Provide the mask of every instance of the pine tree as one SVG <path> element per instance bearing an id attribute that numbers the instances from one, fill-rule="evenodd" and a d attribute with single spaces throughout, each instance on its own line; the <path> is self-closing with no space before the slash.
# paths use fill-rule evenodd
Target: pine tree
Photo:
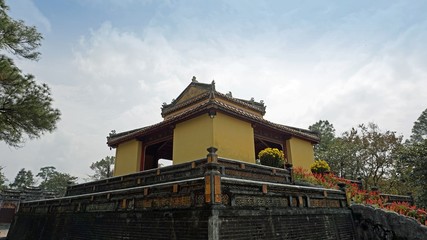
<path id="1" fill-rule="evenodd" d="M 418 119 L 414 122 L 414 125 L 412 129 L 411 141 L 414 142 L 423 142 L 423 140 L 427 139 L 427 109 L 425 109 L 421 114 Z"/>
<path id="2" fill-rule="evenodd" d="M 31 171 L 31 170 L 26 171 L 25 168 L 22 168 L 18 173 L 13 183 L 11 184 L 10 185 L 11 188 L 17 189 L 21 189 L 25 187 L 32 187 L 35 183 L 33 174 Z"/>
<path id="3" fill-rule="evenodd" d="M 37 31 L 35 27 L 26 26 L 23 21 L 17 21 L 9 17 L 6 13 L 9 9 L 3 0 L 0 0 L 0 140 L 11 146 L 17 147 L 25 141 L 27 135 L 30 139 L 39 138 L 43 133 L 53 131 L 56 127 L 56 123 L 60 118 L 60 114 L 59 110 L 52 107 L 52 100 L 49 87 L 45 84 L 40 84 L 35 81 L 34 76 L 28 74 L 24 74 L 4 52 L 8 52 L 16 57 L 32 60 L 38 60 L 40 53 L 36 51 L 40 44 L 42 37 Z"/>

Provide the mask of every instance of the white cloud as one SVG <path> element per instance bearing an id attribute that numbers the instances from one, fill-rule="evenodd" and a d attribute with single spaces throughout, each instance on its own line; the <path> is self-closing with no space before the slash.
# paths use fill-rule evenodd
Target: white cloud
<path id="1" fill-rule="evenodd" d="M 21 19 L 32 23 L 29 25 L 35 25 L 39 31 L 46 32 L 50 32 L 51 30 L 51 24 L 49 20 L 39 9 L 34 3 L 33 0 L 22 0 L 18 1 L 13 1 L 7 2 L 11 9 L 11 13 L 12 17 L 15 16 L 19 16 L 18 19 Z"/>
<path id="2" fill-rule="evenodd" d="M 346 14 L 341 14 L 342 8 L 330 6 L 316 5 L 308 9 L 289 5 L 284 11 L 270 11 L 271 6 L 263 4 L 255 6 L 234 6 L 225 3 L 208 11 L 198 11 L 197 7 L 172 2 L 173 7 L 168 8 L 168 14 L 158 13 L 151 19 L 149 28 L 120 28 L 111 21 L 93 29 L 90 35 L 81 36 L 79 42 L 74 37 L 73 59 L 56 56 L 45 56 L 40 65 L 28 65 L 28 70 L 51 85 L 56 106 L 61 109 L 63 115 L 57 131 L 39 140 L 28 142 L 23 150 L 10 150 L 5 146 L 0 146 L 6 160 L 0 164 L 5 166 L 10 181 L 22 166 L 37 171 L 40 167 L 52 165 L 63 171 L 82 177 L 89 172 L 89 164 L 113 153 L 105 144 L 105 138 L 112 129 L 123 131 L 148 125 L 161 121 L 160 110 L 162 102 L 170 102 L 189 84 L 193 74 L 202 82 L 216 81 L 217 90 L 224 92 L 232 91 L 234 97 L 263 99 L 267 106 L 266 119 L 279 123 L 305 128 L 321 119 L 327 119 L 336 126 L 338 134 L 360 123 L 375 122 L 383 129 L 394 130 L 408 137 L 413 122 L 425 108 L 425 95 L 427 71 L 424 66 L 427 59 L 427 54 L 424 46 L 427 41 L 426 21 L 405 22 L 391 26 L 386 25 L 395 16 L 403 17 L 394 5 L 383 9 L 345 8 Z M 252 15 L 252 8 L 262 7 L 263 12 Z M 329 19 L 330 15 L 335 16 L 339 19 Z"/>

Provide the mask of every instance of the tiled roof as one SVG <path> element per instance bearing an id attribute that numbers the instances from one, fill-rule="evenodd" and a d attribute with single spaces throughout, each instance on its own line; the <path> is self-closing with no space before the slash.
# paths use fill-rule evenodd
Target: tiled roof
<path id="1" fill-rule="evenodd" d="M 267 126 L 274 128 L 277 130 L 296 136 L 304 138 L 317 143 L 320 140 L 318 136 L 314 132 L 307 130 L 288 126 L 280 124 L 274 123 L 263 118 L 247 112 L 241 110 L 235 107 L 216 100 L 213 101 L 219 106 L 223 108 L 231 111 L 237 114 L 248 118 L 264 125 Z"/>
<path id="2" fill-rule="evenodd" d="M 183 102 L 172 106 L 172 105 L 167 106 L 169 107 L 162 108 L 162 115 L 163 117 L 169 113 L 186 107 L 195 103 L 199 101 L 209 97 L 210 93 L 211 92 L 206 92 L 195 97 L 187 100 Z"/>
<path id="3" fill-rule="evenodd" d="M 203 109 L 208 103 L 209 102 L 205 102 L 203 103 L 195 106 L 182 113 L 181 113 L 161 122 L 148 126 L 124 132 L 111 135 L 107 138 L 107 144 L 110 146 L 115 146 L 115 145 L 120 143 L 137 137 L 146 133 L 148 133 L 152 131 L 176 122 L 185 118 L 185 117 L 190 115 Z"/>
<path id="4" fill-rule="evenodd" d="M 266 108 L 264 104 L 249 100 L 245 100 L 231 97 L 225 94 L 215 91 L 214 95 L 220 96 L 227 99 L 245 106 L 251 109 L 258 111 L 263 115 L 265 114 L 265 108 Z"/>
<path id="5" fill-rule="evenodd" d="M 253 114 L 213 98 L 214 99 L 207 99 L 181 113 L 159 123 L 145 127 L 124 132 L 109 136 L 107 142 L 108 145 L 113 147 L 120 143 L 162 128 L 163 127 L 176 123 L 197 114 L 205 112 L 213 108 L 245 119 L 248 121 L 261 124 L 287 134 L 305 139 L 316 143 L 319 142 L 318 136 L 313 132 L 306 130 L 274 123 L 266 120 L 259 116 Z M 191 105 L 189 104 L 185 106 Z"/>
<path id="6" fill-rule="evenodd" d="M 174 104 L 182 97 L 182 95 L 185 91 L 185 90 L 180 94 L 176 100 L 169 104 L 162 106 L 162 115 L 163 117 L 170 113 L 186 107 L 195 103 L 205 98 L 214 98 L 218 96 L 228 100 L 237 104 L 258 112 L 262 115 L 266 114 L 265 113 L 265 106 L 261 101 L 260 103 L 252 100 L 245 100 L 231 97 L 226 94 L 221 93 L 215 90 L 215 83 L 208 84 L 196 82 L 192 82 L 186 89 L 187 89 L 191 86 L 195 86 L 200 88 L 206 90 L 206 92 L 178 104 Z"/>

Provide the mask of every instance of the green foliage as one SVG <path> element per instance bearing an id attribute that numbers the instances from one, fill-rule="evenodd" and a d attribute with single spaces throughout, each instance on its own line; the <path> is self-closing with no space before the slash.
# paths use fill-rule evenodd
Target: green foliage
<path id="1" fill-rule="evenodd" d="M 310 170 L 314 173 L 325 173 L 330 171 L 330 167 L 326 161 L 322 160 L 317 160 L 310 166 Z"/>
<path id="2" fill-rule="evenodd" d="M 25 136 L 27 136 L 31 139 L 38 138 L 44 133 L 53 131 L 60 116 L 59 110 L 52 107 L 52 100 L 49 87 L 45 84 L 40 84 L 35 81 L 33 75 L 24 75 L 9 57 L 0 53 L 0 141 L 4 141 L 11 146 L 17 147 L 24 142 Z M 3 0 L 0 0 L 0 52 L 4 50 L 16 56 L 32 60 L 37 60 L 40 54 L 36 50 L 40 45 L 41 36 L 34 27 L 25 26 L 23 22 L 14 20 L 9 17 L 6 12 L 8 9 Z"/>
<path id="3" fill-rule="evenodd" d="M 401 153 L 400 157 L 402 163 L 409 167 L 405 169 L 409 170 L 407 175 L 407 179 L 411 184 L 412 189 L 415 193 L 415 198 L 418 206 L 427 207 L 427 188 L 424 186 L 427 186 L 427 139 L 422 140 L 424 141 L 416 142 L 407 145 L 405 149 Z"/>
<path id="4" fill-rule="evenodd" d="M 3 167 L 0 166 L 0 191 L 5 188 L 6 188 L 5 183 L 7 180 L 5 176 L 2 171 Z"/>
<path id="5" fill-rule="evenodd" d="M 425 109 L 421 114 L 417 120 L 416 120 L 412 129 L 411 141 L 414 142 L 423 142 L 423 140 L 427 139 L 427 109 Z"/>
<path id="6" fill-rule="evenodd" d="M 11 54 L 32 60 L 37 60 L 40 54 L 36 50 L 41 44 L 42 37 L 40 33 L 39 34 L 34 26 L 26 26 L 24 22 L 20 20 L 15 20 L 11 18 L 7 15 L 8 7 L 5 3 L 4 0 L 0 0 L 0 50 L 8 50 Z"/>
<path id="7" fill-rule="evenodd" d="M 309 127 L 309 130 L 313 131 L 317 133 L 320 139 L 320 143 L 314 146 L 315 159 L 325 159 L 329 158 L 328 153 L 329 150 L 332 145 L 334 140 L 335 140 L 335 130 L 333 124 L 329 123 L 329 121 L 327 120 L 319 120 L 319 121 Z"/>
<path id="8" fill-rule="evenodd" d="M 107 156 L 99 161 L 92 163 L 90 167 L 94 172 L 95 170 L 95 174 L 90 176 L 91 179 L 95 180 L 99 180 L 111 177 L 113 176 L 113 166 L 115 161 L 115 157 L 111 156 Z"/>
<path id="9" fill-rule="evenodd" d="M 362 164 L 358 170 L 361 176 L 364 180 L 367 187 L 374 186 L 378 186 L 380 181 L 388 176 L 391 171 L 396 167 L 399 150 L 402 146 L 402 136 L 398 136 L 393 132 L 389 131 L 381 132 L 376 124 L 371 123 L 366 126 L 362 124 L 358 127 L 359 133 L 357 136 L 360 140 L 360 147 L 358 154 L 362 160 Z"/>
<path id="10" fill-rule="evenodd" d="M 41 185 L 42 185 L 46 182 L 52 177 L 55 172 L 56 174 L 56 168 L 52 166 L 48 166 L 46 167 L 42 167 L 39 172 L 36 176 L 42 178 L 42 180 Z"/>
<path id="11" fill-rule="evenodd" d="M 267 166 L 283 168 L 284 166 L 284 155 L 283 151 L 276 148 L 267 148 L 259 152 L 258 157 L 260 159 L 260 163 Z"/>
<path id="12" fill-rule="evenodd" d="M 14 66 L 12 61 L 4 56 L 0 58 L 0 140 L 4 141 L 8 144 L 15 147 L 24 142 L 24 134 L 28 135 L 29 139 L 38 138 L 46 131 L 50 132 L 54 130 L 56 122 L 60 119 L 60 111 L 52 108 L 52 101 L 49 88 L 46 84 L 37 84 L 31 75 L 23 76 L 18 68 Z"/>
<path id="13" fill-rule="evenodd" d="M 16 177 L 15 178 L 14 182 L 10 184 L 10 187 L 16 189 L 22 189 L 25 187 L 30 187 L 34 186 L 35 183 L 33 174 L 31 171 L 31 170 L 26 171 L 25 168 L 22 168 L 18 173 Z"/>
<path id="14" fill-rule="evenodd" d="M 77 179 L 78 178 L 70 175 L 71 174 L 57 172 L 55 167 L 51 166 L 47 166 L 40 169 L 40 171 L 37 175 L 37 177 L 39 177 L 43 179 L 39 187 L 46 191 L 53 192 L 54 192 L 58 195 L 64 195 L 66 191 L 67 186 L 71 183 L 74 183 Z"/>
<path id="15" fill-rule="evenodd" d="M 398 188 L 403 184 L 395 177 L 398 175 L 397 171 L 400 167 L 398 160 L 398 156 L 399 152 L 402 147 L 402 136 L 397 136 L 393 131 L 381 131 L 377 125 L 373 123 L 366 125 L 362 124 L 357 127 L 345 132 L 339 137 L 334 137 L 333 125 L 326 121 L 321 121 L 309 127 L 313 130 L 321 129 L 321 146 L 315 149 L 317 158 L 321 157 L 331 166 L 331 171 L 344 178 L 355 179 L 362 176 L 366 189 L 373 185 L 380 186 L 384 190 L 388 191 L 392 189 L 395 191 L 403 190 L 405 188 Z M 326 138 L 327 143 L 322 143 L 322 139 Z M 322 138 L 322 134 L 327 137 Z M 402 192 L 392 192 L 401 194 Z"/>

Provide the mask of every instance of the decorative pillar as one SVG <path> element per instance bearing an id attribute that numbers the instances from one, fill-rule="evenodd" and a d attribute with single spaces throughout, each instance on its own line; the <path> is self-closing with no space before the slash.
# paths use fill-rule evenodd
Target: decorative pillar
<path id="1" fill-rule="evenodd" d="M 345 194 L 347 206 L 350 206 L 351 204 L 351 194 L 348 190 L 347 192 L 347 187 L 346 183 L 342 182 L 340 182 L 336 185 L 338 185 L 339 189 L 340 190 L 344 192 Z M 343 203 L 343 202 L 339 201 L 341 202 L 341 207 L 346 207 Z"/>
<path id="2" fill-rule="evenodd" d="M 210 147 L 206 149 L 209 153 L 207 156 L 207 162 L 209 163 L 213 162 L 217 163 L 218 157 L 218 155 L 216 153 L 218 149 L 214 147 Z"/>
<path id="3" fill-rule="evenodd" d="M 210 153 L 207 156 L 207 162 L 205 172 L 205 204 L 221 204 L 222 200 L 221 195 L 221 175 L 219 169 L 221 168 L 218 164 L 218 155 L 216 154 L 217 148 L 210 147 L 206 150 Z"/>
<path id="4" fill-rule="evenodd" d="M 285 163 L 285 168 L 289 171 L 290 177 L 289 182 L 292 183 L 294 182 L 293 169 L 293 165 L 290 163 Z"/>

